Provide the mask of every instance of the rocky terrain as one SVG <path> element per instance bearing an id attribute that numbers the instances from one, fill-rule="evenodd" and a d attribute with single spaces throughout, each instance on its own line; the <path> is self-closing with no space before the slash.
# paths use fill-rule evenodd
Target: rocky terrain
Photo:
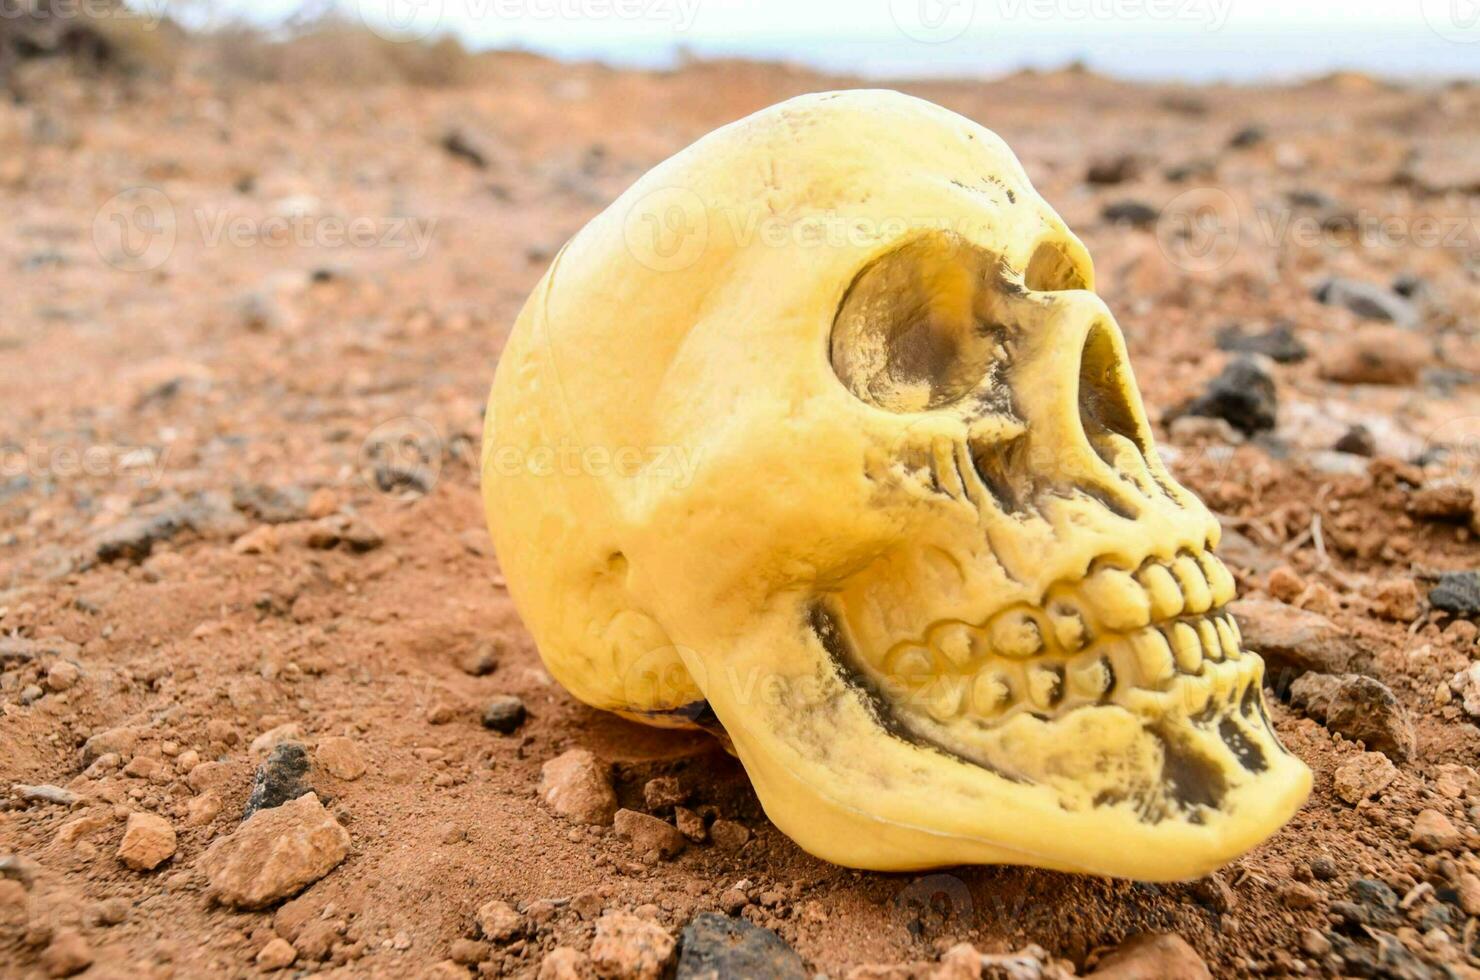
<path id="1" fill-rule="evenodd" d="M 509 323 L 562 242 L 648 167 L 719 124 L 796 93 L 859 84 L 776 66 L 723 63 L 645 74 L 496 54 L 470 83 L 441 87 L 85 79 L 51 63 L 17 67 L 16 96 L 0 107 L 0 758 L 0 975 L 178 977 L 324 973 L 349 977 L 919 977 L 1480 976 L 1480 649 L 1476 487 L 1480 480 L 1480 86 L 1402 86 L 1351 74 L 1268 89 L 1131 86 L 1074 70 L 976 83 L 899 84 L 996 129 L 1090 249 L 1172 469 L 1221 516 L 1247 644 L 1266 655 L 1272 714 L 1283 739 L 1317 774 L 1311 802 L 1268 844 L 1208 879 L 1160 887 L 1011 868 L 961 868 L 930 875 L 860 874 L 811 859 L 768 824 L 741 769 L 709 736 L 649 730 L 581 706 L 549 679 L 511 604 L 481 522 L 477 460 L 483 402 Z"/>

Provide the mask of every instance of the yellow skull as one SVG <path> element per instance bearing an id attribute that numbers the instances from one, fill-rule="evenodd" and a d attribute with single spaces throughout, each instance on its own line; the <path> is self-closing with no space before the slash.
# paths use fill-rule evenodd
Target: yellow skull
<path id="1" fill-rule="evenodd" d="M 1310 772 L 1278 744 L 1263 708 L 1260 658 L 1240 649 L 1231 576 L 1214 555 L 1219 525 L 1159 461 L 1115 320 L 1095 293 L 1090 258 L 995 134 L 947 110 L 890 91 L 856 91 L 798 97 L 716 131 L 654 169 L 567 243 L 523 310 L 498 367 L 486 428 L 482 478 L 489 521 L 508 584 L 552 674 L 582 701 L 652 723 L 723 727 L 774 824 L 814 855 L 873 870 L 1003 862 L 1154 880 L 1194 877 L 1236 857 L 1278 829 L 1308 795 Z"/>

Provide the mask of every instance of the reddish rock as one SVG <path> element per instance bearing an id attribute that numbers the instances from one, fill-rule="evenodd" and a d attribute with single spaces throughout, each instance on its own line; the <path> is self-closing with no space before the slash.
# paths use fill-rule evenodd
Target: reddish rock
<path id="1" fill-rule="evenodd" d="M 609 912 L 598 919 L 589 957 L 599 976 L 625 980 L 661 980 L 674 956 L 676 941 L 669 933 L 656 923 L 625 912 Z"/>
<path id="2" fill-rule="evenodd" d="M 594 825 L 609 825 L 618 809 L 616 796 L 611 783 L 608 767 L 587 750 L 573 749 L 543 764 L 539 793 L 556 813 L 575 822 Z"/>
<path id="3" fill-rule="evenodd" d="M 1410 841 L 1417 849 L 1432 853 L 1455 849 L 1462 843 L 1462 835 L 1447 816 L 1434 809 L 1425 809 L 1414 819 L 1410 834 Z"/>
<path id="4" fill-rule="evenodd" d="M 130 813 L 117 854 L 118 859 L 134 870 L 143 871 L 152 870 L 173 856 L 177 846 L 176 832 L 168 821 L 154 814 L 142 812 Z"/>
<path id="5" fill-rule="evenodd" d="M 629 842 L 638 854 L 646 854 L 655 850 L 663 858 L 671 858 L 682 852 L 688 843 L 686 838 L 673 826 L 654 816 L 622 808 L 615 813 L 614 826 L 617 836 Z"/>
<path id="6" fill-rule="evenodd" d="M 1379 752 L 1363 752 L 1341 765 L 1336 771 L 1333 778 L 1334 789 L 1340 798 L 1354 805 L 1375 795 L 1387 787 L 1398 776 L 1398 771 L 1386 755 Z"/>
<path id="7" fill-rule="evenodd" d="M 1199 955 L 1185 940 L 1175 934 L 1141 934 L 1131 938 L 1103 958 L 1091 976 L 1100 980 L 1212 980 L 1212 975 Z"/>
<path id="8" fill-rule="evenodd" d="M 1422 370 L 1431 361 L 1431 346 L 1424 338 L 1416 337 L 1411 331 L 1392 327 L 1364 327 L 1348 334 L 1331 337 L 1318 356 L 1320 374 L 1325 379 L 1348 384 L 1409 385 L 1417 381 Z"/>
<path id="9" fill-rule="evenodd" d="M 41 954 L 41 964 L 47 976 L 56 978 L 73 976 L 89 968 L 94 960 L 94 955 L 82 935 L 75 929 L 65 928 L 57 931 Z"/>
<path id="10" fill-rule="evenodd" d="M 1281 671 L 1335 673 L 1355 671 L 1367 656 L 1353 636 L 1322 615 L 1276 601 L 1252 599 L 1242 599 L 1229 604 L 1228 608 L 1241 629 L 1244 647 L 1261 655 L 1265 661 L 1268 674 L 1277 677 Z"/>
<path id="11" fill-rule="evenodd" d="M 233 833 L 215 841 L 201 857 L 201 866 L 208 878 L 212 893 L 224 903 L 243 909 L 258 909 L 295 894 L 327 874 L 348 855 L 350 836 L 321 805 L 316 795 L 310 793 L 273 808 L 258 811 Z"/>
<path id="12" fill-rule="evenodd" d="M 350 781 L 360 778 L 365 772 L 367 767 L 362 753 L 357 743 L 349 738 L 336 736 L 320 740 L 314 752 L 314 761 L 323 770 L 336 778 Z"/>
<path id="13" fill-rule="evenodd" d="M 524 926 L 523 916 L 508 903 L 500 900 L 492 900 L 480 907 L 474 915 L 481 933 L 485 938 L 498 942 L 504 942 L 512 939 L 522 931 Z"/>

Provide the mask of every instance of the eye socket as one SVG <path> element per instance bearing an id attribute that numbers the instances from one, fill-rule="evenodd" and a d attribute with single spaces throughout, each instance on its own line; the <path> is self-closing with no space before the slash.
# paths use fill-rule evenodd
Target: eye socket
<path id="1" fill-rule="evenodd" d="M 835 318 L 830 343 L 831 362 L 837 377 L 861 400 L 891 412 L 908 413 L 938 408 L 955 402 L 975 390 L 993 367 L 1004 359 L 1007 333 L 997 314 L 1000 305 L 998 259 L 951 233 L 934 233 L 912 241 L 868 264 L 852 282 Z"/>
<path id="2" fill-rule="evenodd" d="M 1090 288 L 1090 279 L 1081 263 L 1087 261 L 1087 257 L 1080 256 L 1080 262 L 1071 256 L 1065 242 L 1043 241 L 1034 251 L 1029 260 L 1024 273 L 1024 283 L 1028 289 L 1038 292 L 1084 289 Z"/>

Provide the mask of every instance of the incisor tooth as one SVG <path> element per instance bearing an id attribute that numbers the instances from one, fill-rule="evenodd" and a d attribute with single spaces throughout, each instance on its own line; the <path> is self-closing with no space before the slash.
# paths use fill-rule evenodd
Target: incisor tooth
<path id="1" fill-rule="evenodd" d="M 964 624 L 956 623 L 943 628 L 934 639 L 934 646 L 946 660 L 956 667 L 964 667 L 972 661 L 973 653 L 972 630 Z"/>
<path id="2" fill-rule="evenodd" d="M 1181 555 L 1172 563 L 1172 572 L 1181 587 L 1187 613 L 1201 613 L 1206 611 L 1212 606 L 1212 596 L 1202 569 L 1190 555 Z"/>
<path id="3" fill-rule="evenodd" d="M 1198 620 L 1196 626 L 1203 648 L 1204 657 L 1220 662 L 1223 658 L 1222 644 L 1215 627 L 1211 620 L 1205 618 Z"/>
<path id="4" fill-rule="evenodd" d="M 1227 616 L 1220 616 L 1214 622 L 1225 657 L 1229 660 L 1237 657 L 1239 653 L 1238 640 Z"/>
<path id="5" fill-rule="evenodd" d="M 1151 620 L 1150 599 L 1145 589 L 1136 582 L 1127 571 L 1106 567 L 1089 576 L 1081 585 L 1081 593 L 1100 622 L 1109 630 L 1124 632 L 1147 625 Z"/>
<path id="6" fill-rule="evenodd" d="M 1199 563 L 1205 573 L 1214 606 L 1220 607 L 1236 599 L 1236 584 L 1233 576 L 1224 563 L 1213 554 L 1205 552 L 1199 556 Z"/>
<path id="7" fill-rule="evenodd" d="M 1200 667 L 1203 659 L 1200 639 L 1196 631 L 1185 622 L 1179 622 L 1172 625 L 1168 637 L 1177 665 L 1185 673 L 1195 673 Z"/>
<path id="8" fill-rule="evenodd" d="M 891 654 L 886 663 L 886 671 L 891 677 L 908 682 L 924 679 L 933 674 L 935 670 L 934 660 L 929 651 L 919 645 L 908 645 L 898 649 Z"/>
<path id="9" fill-rule="evenodd" d="M 1153 687 L 1164 683 L 1175 675 L 1176 667 L 1172 651 L 1166 637 L 1157 630 L 1148 629 L 1137 632 L 1129 639 L 1135 654 L 1142 684 Z"/>
<path id="10" fill-rule="evenodd" d="M 979 715 L 988 716 L 1002 709 L 1009 701 L 1011 692 L 1006 680 L 996 673 L 982 673 L 975 679 L 972 692 L 972 710 Z"/>
<path id="11" fill-rule="evenodd" d="M 1151 614 L 1157 620 L 1165 620 L 1180 614 L 1184 604 L 1183 594 L 1171 572 L 1165 567 L 1159 564 L 1151 564 L 1142 569 L 1136 577 L 1147 592 L 1150 602 Z"/>
<path id="12" fill-rule="evenodd" d="M 1026 613 L 1019 610 L 1005 613 L 996 617 L 988 627 L 988 639 L 993 652 L 1005 657 L 1021 659 L 1037 655 L 1043 648 L 1043 637 L 1038 623 Z"/>
<path id="13" fill-rule="evenodd" d="M 930 694 L 926 704 L 927 710 L 937 721 L 945 722 L 957 716 L 961 712 L 965 684 L 956 678 L 943 677 L 938 680 Z"/>

